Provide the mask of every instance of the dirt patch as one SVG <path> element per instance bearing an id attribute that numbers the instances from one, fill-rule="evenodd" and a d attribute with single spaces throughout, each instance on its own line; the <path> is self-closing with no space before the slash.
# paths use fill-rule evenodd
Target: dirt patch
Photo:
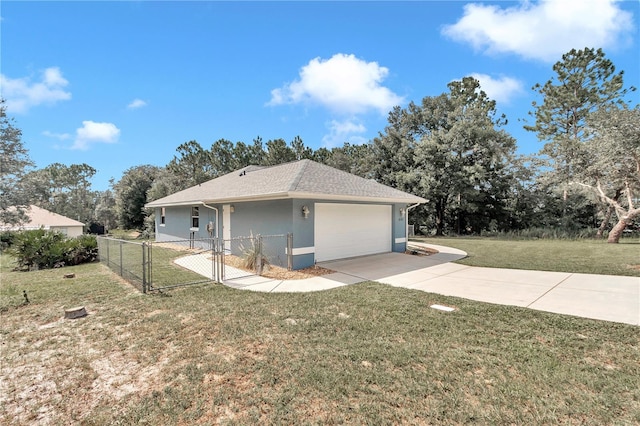
<path id="1" fill-rule="evenodd" d="M 630 269 L 636 270 L 640 271 L 640 265 L 627 265 L 627 268 Z"/>
<path id="2" fill-rule="evenodd" d="M 274 279 L 283 280 L 294 280 L 305 279 L 329 274 L 336 272 L 322 267 L 316 266 L 303 269 L 290 271 L 285 268 L 273 265 L 269 265 L 263 269 L 261 276 Z M 245 260 L 240 257 L 232 255 L 227 255 L 225 258 L 225 264 L 229 266 L 249 272 L 253 272 L 253 271 L 245 267 Z"/>

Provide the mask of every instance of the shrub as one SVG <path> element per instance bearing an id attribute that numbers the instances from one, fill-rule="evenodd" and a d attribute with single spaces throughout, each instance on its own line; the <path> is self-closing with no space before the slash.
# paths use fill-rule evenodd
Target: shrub
<path id="1" fill-rule="evenodd" d="M 83 235 L 76 238 L 69 238 L 57 231 L 47 231 L 40 229 L 20 232 L 16 234 L 13 245 L 10 251 L 16 257 L 19 269 L 27 270 L 44 269 L 75 265 L 96 260 L 98 255 L 97 241 L 94 235 Z"/>
<path id="2" fill-rule="evenodd" d="M 0 232 L 0 250 L 4 251 L 12 246 L 15 239 L 16 233 L 15 231 L 4 231 Z"/>

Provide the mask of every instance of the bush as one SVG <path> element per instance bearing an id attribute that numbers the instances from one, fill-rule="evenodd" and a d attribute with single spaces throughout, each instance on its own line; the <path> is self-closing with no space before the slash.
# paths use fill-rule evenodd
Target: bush
<path id="1" fill-rule="evenodd" d="M 24 231 L 16 234 L 13 245 L 9 251 L 16 257 L 19 269 L 32 270 L 53 268 L 76 265 L 82 263 L 92 262 L 97 259 L 98 254 L 97 241 L 94 235 L 83 235 L 76 238 L 69 238 L 57 231 L 46 231 L 41 229 L 39 230 Z"/>
<path id="2" fill-rule="evenodd" d="M 12 246 L 15 239 L 16 233 L 15 231 L 4 231 L 0 232 L 0 250 L 4 251 Z"/>

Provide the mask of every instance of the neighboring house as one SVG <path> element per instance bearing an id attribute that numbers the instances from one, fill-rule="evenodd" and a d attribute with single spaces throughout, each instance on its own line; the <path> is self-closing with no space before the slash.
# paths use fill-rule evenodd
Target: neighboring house
<path id="1" fill-rule="evenodd" d="M 225 240 L 252 235 L 293 234 L 293 270 L 312 266 L 317 262 L 394 251 L 403 253 L 406 249 L 407 209 L 427 201 L 423 198 L 308 160 L 301 160 L 271 167 L 249 166 L 149 203 L 145 206 L 156 209 L 156 241 L 165 241 L 190 238 L 220 237 Z"/>
<path id="2" fill-rule="evenodd" d="M 12 225 L 0 223 L 0 230 L 5 231 L 12 231 L 42 229 L 54 231 L 58 231 L 70 237 L 76 237 L 83 234 L 83 223 L 67 217 L 49 211 L 31 204 L 25 212 L 28 218 L 27 221 L 18 225 Z"/>

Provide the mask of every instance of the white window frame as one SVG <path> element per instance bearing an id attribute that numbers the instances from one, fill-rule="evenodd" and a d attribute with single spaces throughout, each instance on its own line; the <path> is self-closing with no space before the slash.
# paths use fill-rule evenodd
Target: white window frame
<path id="1" fill-rule="evenodd" d="M 194 206 L 192 207 L 191 208 L 191 225 L 190 230 L 193 231 L 198 231 L 199 229 L 199 208 L 200 207 Z M 197 223 L 197 227 L 193 225 Z"/>

